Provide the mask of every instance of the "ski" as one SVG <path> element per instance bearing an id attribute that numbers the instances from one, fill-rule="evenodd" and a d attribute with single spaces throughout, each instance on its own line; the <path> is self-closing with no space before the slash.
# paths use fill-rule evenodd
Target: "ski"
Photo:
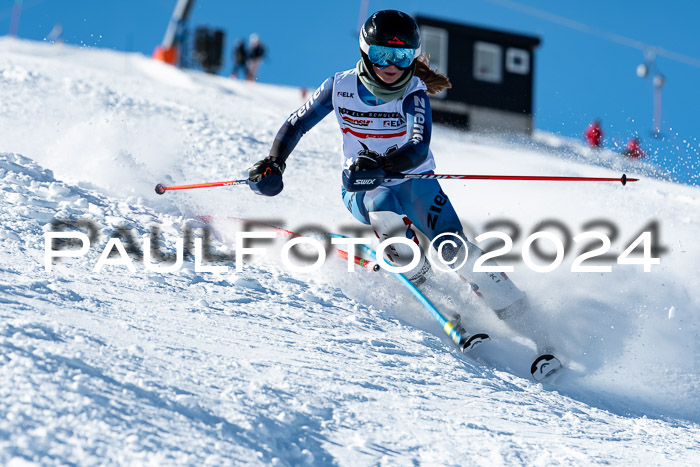
<path id="1" fill-rule="evenodd" d="M 464 354 L 474 349 L 478 345 L 482 343 L 490 340 L 490 336 L 484 333 L 480 333 L 469 336 L 463 334 L 459 344 L 460 349 Z"/>
<path id="2" fill-rule="evenodd" d="M 490 336 L 485 333 L 468 334 L 459 322 L 453 323 L 445 317 L 429 299 L 403 274 L 390 272 L 418 301 L 436 320 L 442 327 L 443 330 L 448 336 L 458 347 L 464 353 L 468 353 L 479 345 L 490 340 Z M 377 262 L 376 253 L 373 249 L 366 245 L 361 245 L 357 246 L 362 249 L 366 254 L 370 256 L 375 263 Z M 329 237 L 346 238 L 342 235 L 329 233 Z"/>
<path id="3" fill-rule="evenodd" d="M 538 382 L 543 382 L 548 380 L 560 370 L 562 369 L 562 365 L 559 359 L 553 355 L 549 354 L 544 354 L 536 358 L 531 367 L 531 372 L 533 379 Z"/>

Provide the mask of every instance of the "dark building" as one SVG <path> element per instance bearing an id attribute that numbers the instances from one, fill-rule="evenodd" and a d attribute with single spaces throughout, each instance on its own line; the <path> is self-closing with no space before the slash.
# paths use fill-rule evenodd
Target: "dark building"
<path id="1" fill-rule="evenodd" d="M 416 15 L 416 20 L 421 30 L 423 51 L 430 56 L 431 66 L 448 75 L 453 87 L 430 97 L 434 121 L 482 132 L 517 133 L 531 134 L 533 126 L 533 95 L 534 51 L 541 42 L 538 38 L 449 22 Z"/>

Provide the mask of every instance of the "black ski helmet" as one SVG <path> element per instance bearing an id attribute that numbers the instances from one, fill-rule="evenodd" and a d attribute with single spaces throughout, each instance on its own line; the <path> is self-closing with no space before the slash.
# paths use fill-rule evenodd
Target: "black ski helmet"
<path id="1" fill-rule="evenodd" d="M 406 77 L 406 73 L 413 75 L 415 68 L 415 59 L 421 54 L 421 38 L 418 26 L 410 15 L 396 10 L 382 10 L 376 12 L 369 17 L 361 28 L 359 39 L 362 58 L 365 68 L 377 84 L 390 90 L 393 86 L 385 83 L 376 75 L 368 56 L 369 46 L 374 45 L 397 48 L 411 48 L 415 50 L 414 59 L 410 66 L 404 70 L 404 75 L 396 82 L 401 82 Z"/>

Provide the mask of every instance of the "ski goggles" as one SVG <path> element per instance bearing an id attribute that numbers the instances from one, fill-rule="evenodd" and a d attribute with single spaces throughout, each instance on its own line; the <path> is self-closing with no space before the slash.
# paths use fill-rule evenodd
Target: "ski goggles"
<path id="1" fill-rule="evenodd" d="M 411 48 L 397 48 L 374 45 L 370 45 L 368 51 L 366 52 L 370 62 L 380 68 L 385 68 L 391 65 L 393 65 L 401 69 L 407 68 L 412 64 L 418 50 Z"/>

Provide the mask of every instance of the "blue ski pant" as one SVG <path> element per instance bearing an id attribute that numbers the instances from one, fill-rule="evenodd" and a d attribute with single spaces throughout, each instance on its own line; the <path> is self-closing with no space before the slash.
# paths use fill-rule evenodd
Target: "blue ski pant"
<path id="1" fill-rule="evenodd" d="M 399 184 L 390 186 L 382 186 L 367 192 L 347 192 L 343 187 L 342 192 L 344 204 L 357 220 L 370 226 L 369 212 L 391 211 L 401 215 L 405 215 L 431 241 L 437 236 L 446 232 L 458 233 L 463 231 L 461 223 L 452 205 L 447 196 L 442 190 L 438 181 L 434 179 L 409 179 Z M 439 247 L 436 241 L 435 248 Z"/>
<path id="2" fill-rule="evenodd" d="M 429 179 L 410 179 L 397 185 L 389 186 L 381 186 L 371 191 L 351 193 L 343 189 L 343 201 L 354 217 L 364 224 L 371 225 L 369 214 L 373 212 L 392 211 L 400 215 L 404 215 L 432 241 L 442 233 L 454 233 L 463 235 L 461 223 L 450 201 L 442 190 L 437 180 Z M 474 263 L 481 255 L 483 251 L 469 242 L 467 247 L 469 262 L 457 273 L 470 284 L 473 291 L 502 319 L 513 319 L 523 315 L 529 307 L 524 293 L 511 282 L 505 273 L 498 274 L 487 272 L 473 272 Z M 447 248 L 443 252 L 448 259 L 459 257 L 460 253 L 468 255 L 464 248 Z M 442 241 L 433 242 L 433 248 L 439 249 Z M 445 241 L 451 236 L 444 236 Z M 408 230 L 407 237 L 411 237 Z"/>

